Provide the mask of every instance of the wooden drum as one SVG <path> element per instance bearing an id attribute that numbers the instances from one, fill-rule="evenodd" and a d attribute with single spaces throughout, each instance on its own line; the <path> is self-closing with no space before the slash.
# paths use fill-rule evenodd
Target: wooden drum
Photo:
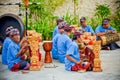
<path id="1" fill-rule="evenodd" d="M 99 38 L 101 41 L 101 45 L 104 46 L 109 44 L 120 40 L 120 36 L 117 32 L 116 34 L 112 33 L 109 33 L 103 36 L 100 36 Z"/>
<path id="2" fill-rule="evenodd" d="M 52 41 L 44 41 L 43 44 L 43 48 L 45 51 L 45 57 L 44 62 L 47 63 L 52 63 L 52 58 L 50 52 L 52 48 Z"/>

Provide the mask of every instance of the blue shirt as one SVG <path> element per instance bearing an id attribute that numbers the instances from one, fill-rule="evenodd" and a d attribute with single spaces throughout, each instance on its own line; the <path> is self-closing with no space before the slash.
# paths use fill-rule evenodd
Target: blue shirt
<path id="1" fill-rule="evenodd" d="M 70 47 L 67 51 L 67 54 L 65 55 L 70 55 L 71 57 L 77 61 L 80 61 L 80 55 L 78 46 L 76 42 L 74 41 L 73 41 L 71 46 Z M 71 67 L 75 65 L 76 64 L 65 57 L 65 69 L 69 71 L 71 71 Z"/>
<path id="2" fill-rule="evenodd" d="M 82 30 L 86 31 L 87 32 L 91 32 L 92 34 L 96 34 L 95 33 L 91 26 L 90 25 L 86 25 L 86 27 L 81 26 Z"/>
<path id="3" fill-rule="evenodd" d="M 53 36 L 53 39 L 55 35 L 59 33 L 58 28 L 58 26 L 56 26 L 53 32 L 52 38 Z"/>
<path id="4" fill-rule="evenodd" d="M 2 51 L 2 64 L 8 65 L 6 64 L 8 64 L 7 59 L 7 53 L 9 44 L 13 41 L 8 37 L 6 37 L 6 39 L 4 41 Z"/>
<path id="5" fill-rule="evenodd" d="M 57 45 L 58 51 L 58 60 L 62 63 L 64 63 L 64 61 L 66 54 L 67 48 L 68 50 L 71 44 L 72 44 L 72 40 L 70 39 L 68 35 L 64 34 L 61 34 L 58 39 Z"/>
<path id="6" fill-rule="evenodd" d="M 7 57 L 8 65 L 8 69 L 10 69 L 14 66 L 12 65 L 19 63 L 21 61 L 20 58 L 21 57 L 16 57 L 16 56 L 20 50 L 20 45 L 12 41 L 9 46 L 8 48 Z"/>
<path id="7" fill-rule="evenodd" d="M 111 26 L 107 28 L 105 28 L 101 25 L 102 26 L 98 26 L 95 31 L 97 33 L 101 32 L 105 32 L 109 30 L 116 30 Z"/>
<path id="8" fill-rule="evenodd" d="M 52 40 L 52 58 L 54 59 L 58 59 L 58 50 L 57 46 L 58 38 L 59 38 L 61 34 L 56 34 L 56 35 Z"/>

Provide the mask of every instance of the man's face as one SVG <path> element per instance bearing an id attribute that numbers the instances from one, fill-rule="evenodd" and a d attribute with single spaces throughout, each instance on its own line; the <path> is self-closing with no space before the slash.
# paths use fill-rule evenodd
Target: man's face
<path id="1" fill-rule="evenodd" d="M 82 42 L 82 40 L 80 36 L 78 37 L 77 38 L 77 42 L 80 43 Z"/>
<path id="2" fill-rule="evenodd" d="M 83 53 L 84 52 L 84 48 L 80 48 L 80 53 Z"/>
<path id="3" fill-rule="evenodd" d="M 86 27 L 86 22 L 84 21 L 85 22 L 80 22 L 80 24 L 84 27 Z"/>
<path id="4" fill-rule="evenodd" d="M 104 29 L 105 28 L 109 28 L 110 24 L 103 24 Z"/>
<path id="5" fill-rule="evenodd" d="M 59 28 L 59 33 L 62 33 L 60 34 L 64 33 L 64 29 L 62 27 L 60 30 Z"/>
<path id="6" fill-rule="evenodd" d="M 76 32 L 75 31 L 75 28 L 72 28 L 71 34 L 72 33 Z"/>
<path id="7" fill-rule="evenodd" d="M 21 42 L 20 41 L 20 35 L 18 34 L 13 36 L 13 40 L 17 43 Z"/>
<path id="8" fill-rule="evenodd" d="M 58 25 L 62 22 L 64 21 L 57 21 L 57 25 Z"/>

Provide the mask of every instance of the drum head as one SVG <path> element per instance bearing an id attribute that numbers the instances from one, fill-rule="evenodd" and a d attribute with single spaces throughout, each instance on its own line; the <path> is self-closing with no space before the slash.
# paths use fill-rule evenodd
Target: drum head
<path id="1" fill-rule="evenodd" d="M 43 41 L 43 43 L 52 43 L 52 41 Z"/>
<path id="2" fill-rule="evenodd" d="M 18 29 L 20 32 L 20 37 L 22 38 L 23 37 L 24 29 L 24 25 L 21 19 L 17 16 L 13 14 L 5 14 L 1 16 L 0 17 L 0 44 L 3 43 L 4 39 L 6 38 L 5 31 L 8 26 L 13 26 L 13 27 Z"/>

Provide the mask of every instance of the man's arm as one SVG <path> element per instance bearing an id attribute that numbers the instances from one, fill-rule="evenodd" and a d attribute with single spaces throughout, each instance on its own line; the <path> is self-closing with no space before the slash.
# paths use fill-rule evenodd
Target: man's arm
<path id="1" fill-rule="evenodd" d="M 25 37 L 24 36 L 20 42 L 20 47 L 22 47 L 22 45 L 26 40 L 27 42 L 27 38 Z"/>
<path id="2" fill-rule="evenodd" d="M 90 32 L 93 34 L 91 35 L 95 35 L 95 33 L 91 26 L 90 27 Z"/>
<path id="3" fill-rule="evenodd" d="M 21 48 L 19 52 L 17 53 L 17 57 L 22 55 L 25 48 L 29 46 L 26 44 L 24 44 Z"/>
<path id="4" fill-rule="evenodd" d="M 106 34 L 106 32 L 99 32 L 95 34 L 98 36 L 102 36 Z"/>
<path id="5" fill-rule="evenodd" d="M 96 36 L 102 36 L 106 34 L 106 32 L 101 32 L 100 30 L 100 26 L 98 26 L 95 31 L 96 32 Z"/>
<path id="6" fill-rule="evenodd" d="M 82 60 L 78 61 L 77 61 L 70 56 L 71 55 L 66 55 L 66 58 L 75 63 L 76 64 L 81 64 L 82 62 Z"/>

